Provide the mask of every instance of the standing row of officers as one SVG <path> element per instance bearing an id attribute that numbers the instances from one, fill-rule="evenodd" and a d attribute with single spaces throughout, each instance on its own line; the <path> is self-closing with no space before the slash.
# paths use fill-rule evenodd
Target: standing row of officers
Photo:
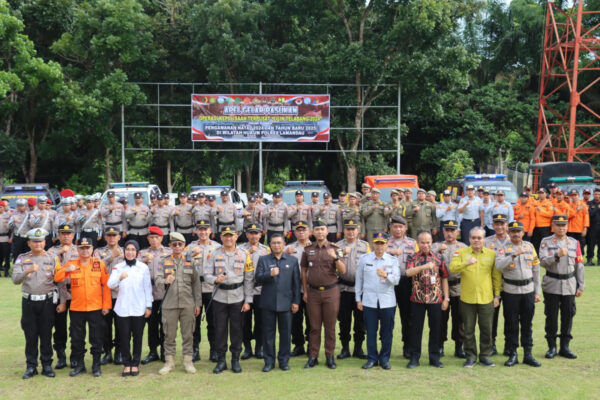
<path id="1" fill-rule="evenodd" d="M 403 216 L 386 214 L 391 207 L 379 201 L 375 190 L 357 218 L 348 218 L 334 228 L 327 219 L 299 219 L 293 223 L 293 242 L 285 244 L 285 223 L 277 225 L 265 216 L 266 228 L 254 221 L 244 227 L 246 242 L 238 245 L 238 230 L 209 217 L 195 221 L 193 241 L 177 231 L 165 235 L 165 226 L 147 226 L 148 246 L 140 245 L 140 234 L 121 248 L 122 224 L 107 221 L 103 230 L 106 246 L 93 249 L 94 241 L 83 235 L 74 246 L 75 235 L 82 230 L 64 222 L 57 227 L 59 244 L 44 251 L 48 230 L 33 228 L 25 235 L 30 251 L 18 254 L 11 279 L 23 287 L 22 326 L 26 336 L 27 378 L 37 374 L 38 340 L 43 374 L 52 377 L 52 328 L 59 369 L 66 367 L 67 309 L 71 320 L 71 376 L 85 372 L 85 324 L 89 324 L 93 374 L 100 376 L 100 365 L 114 360 L 117 364 L 127 359 L 130 375 L 138 362 L 144 364 L 161 359 L 165 362 L 159 373 L 166 374 L 174 369 L 175 337 L 180 327 L 185 371 L 195 373 L 193 362 L 199 360 L 200 324 L 206 318 L 210 360 L 216 363 L 215 374 L 228 369 L 225 356 L 229 348 L 232 372 L 241 372 L 240 360 L 255 356 L 265 359 L 264 372 L 274 369 L 276 357 L 281 370 L 289 370 L 289 357 L 309 353 L 305 368 L 316 367 L 321 344 L 321 329 L 325 330 L 326 367 L 335 368 L 336 325 L 339 319 L 342 349 L 336 358 L 359 357 L 367 360 L 363 369 L 378 365 L 389 370 L 395 310 L 398 306 L 402 327 L 403 355 L 410 360 L 409 369 L 419 365 L 424 317 L 428 316 L 430 331 L 428 351 L 430 364 L 440 368 L 451 314 L 455 357 L 466 358 L 465 367 L 474 366 L 477 356 L 474 333 L 477 320 L 481 332 L 479 362 L 491 367 L 499 305 L 504 303 L 506 366 L 517 364 L 519 325 L 526 364 L 540 366 L 532 354 L 531 323 L 536 303 L 544 294 L 546 319 L 547 359 L 558 355 L 575 358 L 569 347 L 576 298 L 584 289 L 584 274 L 580 242 L 568 235 L 569 215 L 557 214 L 552 217 L 552 234 L 541 240 L 539 255 L 531 243 L 523 240 L 526 230 L 524 224 L 501 213 L 493 215 L 493 235 L 486 237 L 483 226 L 474 226 L 464 235 L 470 246 L 457 241 L 460 223 L 453 219 L 416 231 L 416 241 L 407 235 L 410 225 Z M 127 296 L 127 274 L 121 272 L 123 265 L 136 265 L 148 271 L 150 286 L 136 314 L 136 329 L 120 323 L 119 296 Z M 372 232 L 368 220 L 370 211 L 379 212 L 382 207 L 386 218 L 383 229 Z M 147 323 L 149 354 L 141 360 L 139 317 Z M 426 198 L 411 210 L 436 209 Z M 278 324 L 280 341 L 279 352 L 275 354 L 275 329 Z M 129 336 L 133 331 L 134 355 L 129 354 Z M 432 242 L 441 227 L 444 240 Z M 261 243 L 261 236 L 267 232 L 269 247 Z M 362 232 L 369 236 L 371 244 L 359 238 Z M 281 205 L 279 196 L 274 196 L 273 206 Z M 547 270 L 541 281 L 539 265 Z M 125 250 L 133 245 L 133 258 Z M 126 326 L 127 334 L 118 331 L 121 326 Z M 366 335 L 367 354 L 362 350 Z M 562 319 L 558 334 L 558 313 Z M 351 338 L 355 347 L 350 353 Z"/>

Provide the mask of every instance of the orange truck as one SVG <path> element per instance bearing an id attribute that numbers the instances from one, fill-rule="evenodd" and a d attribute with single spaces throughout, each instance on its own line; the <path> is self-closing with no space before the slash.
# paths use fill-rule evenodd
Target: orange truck
<path id="1" fill-rule="evenodd" d="M 412 198 L 416 200 L 416 192 L 419 187 L 418 184 L 418 177 L 415 175 L 378 175 L 374 176 L 364 176 L 364 183 L 366 183 L 373 188 L 378 188 L 381 192 L 380 199 L 387 202 L 391 201 L 391 190 L 401 188 L 403 189 L 410 188 L 412 192 Z"/>

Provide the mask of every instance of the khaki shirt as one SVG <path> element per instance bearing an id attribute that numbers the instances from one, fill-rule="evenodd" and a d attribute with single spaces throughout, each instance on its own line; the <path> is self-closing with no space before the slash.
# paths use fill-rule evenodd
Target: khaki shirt
<path id="1" fill-rule="evenodd" d="M 15 211 L 9 219 L 9 225 L 13 227 L 12 229 L 13 235 L 21 237 L 25 237 L 25 234 L 31 229 L 28 222 L 29 213 L 30 212 L 26 211 L 22 213 Z"/>
<path id="2" fill-rule="evenodd" d="M 404 237 L 400 238 L 396 238 L 392 236 L 388 241 L 387 246 L 388 253 L 393 256 L 397 258 L 402 278 L 406 276 L 406 265 L 408 258 L 418 251 L 418 247 L 415 240 L 405 235 Z M 393 250 L 397 250 L 398 248 L 401 252 L 397 255 L 393 255 L 388 251 Z"/>
<path id="3" fill-rule="evenodd" d="M 442 242 L 437 242 L 432 245 L 431 252 L 435 252 L 440 254 L 445 264 L 449 267 L 449 266 L 454 255 L 457 250 L 462 248 L 467 247 L 464 243 L 457 241 L 451 244 L 449 244 L 444 241 Z M 448 278 L 448 283 L 449 287 L 450 297 L 459 297 L 461 292 L 460 287 L 460 274 L 450 272 Z M 446 244 L 446 250 L 441 251 L 440 248 L 441 244 Z"/>
<path id="4" fill-rule="evenodd" d="M 120 252 L 121 252 L 119 256 L 113 257 L 111 249 L 107 246 L 95 249 L 93 253 L 93 257 L 101 259 L 105 264 L 109 277 L 114 267 L 121 262 L 125 260 L 123 256 L 124 252 L 123 248 L 119 247 Z M 118 293 L 118 285 L 115 289 L 111 289 L 111 297 L 116 300 Z"/>
<path id="5" fill-rule="evenodd" d="M 216 233 L 216 226 L 214 216 L 212 212 L 212 208 L 206 203 L 202 205 L 199 204 L 195 206 L 192 211 L 193 219 L 195 224 L 199 221 L 203 220 L 205 221 L 209 221 L 212 231 Z"/>
<path id="6" fill-rule="evenodd" d="M 162 207 L 156 207 L 150 211 L 150 224 L 161 228 L 163 235 L 168 235 L 173 228 L 173 225 L 170 210 L 166 205 Z"/>
<path id="7" fill-rule="evenodd" d="M 339 248 L 345 254 L 340 258 L 346 267 L 346 272 L 339 275 L 340 289 L 343 292 L 354 292 L 355 277 L 360 257 L 372 251 L 368 242 L 358 239 L 351 243 L 344 239 L 336 243 Z"/>
<path id="8" fill-rule="evenodd" d="M 369 233 L 379 231 L 387 232 L 387 226 L 388 218 L 386 217 L 386 213 L 389 213 L 387 204 L 380 200 L 377 202 L 370 200 L 365 203 L 361 209 L 362 216 L 365 220 L 365 228 Z M 373 238 L 368 238 L 366 239 L 370 240 Z"/>
<path id="9" fill-rule="evenodd" d="M 188 203 L 184 205 L 180 204 L 173 208 L 172 212 L 172 216 L 174 224 L 175 231 L 188 234 L 194 232 L 195 225 L 193 219 L 193 206 Z"/>
<path id="10" fill-rule="evenodd" d="M 148 227 L 150 219 L 150 212 L 147 206 L 142 204 L 138 206 L 134 204 L 134 205 L 129 206 L 125 212 L 125 217 L 127 222 L 128 230 L 128 234 L 141 235 L 147 235 L 149 231 L 148 232 Z"/>
<path id="11" fill-rule="evenodd" d="M 321 247 L 316 241 L 310 245 L 305 247 L 300 264 L 302 269 L 306 271 L 306 280 L 308 285 L 316 287 L 333 285 L 337 283 L 338 279 L 335 260 L 328 253 L 329 249 L 334 249 L 340 259 L 343 255 L 337 245 L 326 240 Z"/>
<path id="12" fill-rule="evenodd" d="M 50 210 L 44 210 L 34 209 L 30 214 L 29 219 L 30 219 L 29 223 L 32 229 L 35 228 L 40 228 L 45 230 L 51 233 L 53 230 L 53 221 L 52 216 Z"/>
<path id="13" fill-rule="evenodd" d="M 288 209 L 286 205 L 282 202 L 278 204 L 270 203 L 266 208 L 263 214 L 264 223 L 263 224 L 263 229 L 266 231 L 282 231 L 287 234 L 288 228 L 286 223 L 288 219 Z"/>
<path id="14" fill-rule="evenodd" d="M 14 284 L 22 284 L 22 292 L 27 294 L 40 295 L 51 293 L 58 289 L 54 281 L 54 276 L 56 269 L 60 266 L 58 258 L 44 251 L 38 256 L 33 256 L 31 252 L 27 252 L 22 254 L 16 259 L 11 277 Z M 38 270 L 29 274 L 24 273 L 26 269 L 33 266 L 34 264 L 38 265 Z M 60 303 L 66 302 L 64 290 L 63 289 L 60 294 Z"/>
<path id="15" fill-rule="evenodd" d="M 540 259 L 542 267 L 546 269 L 547 273 L 542 280 L 542 290 L 547 293 L 561 295 L 575 295 L 577 289 L 584 290 L 584 267 L 579 242 L 575 239 L 570 237 L 566 237 L 560 240 L 554 235 L 542 239 L 540 246 Z M 548 276 L 548 273 L 565 275 L 570 274 L 574 275 L 567 279 L 558 279 L 554 277 Z M 567 255 L 560 257 L 556 260 L 556 255 L 559 250 L 566 247 L 568 251 Z"/>
<path id="16" fill-rule="evenodd" d="M 233 203 L 229 202 L 228 203 L 217 206 L 217 210 L 216 219 L 219 231 L 223 226 L 229 226 L 235 229 L 235 227 L 237 212 L 236 206 Z"/>
<path id="17" fill-rule="evenodd" d="M 341 215 L 341 210 L 337 204 L 330 204 L 328 205 L 323 205 L 320 210 L 319 213 L 314 215 L 315 219 L 319 217 L 323 219 L 327 225 L 329 233 L 335 233 L 342 232 L 342 227 L 343 223 Z"/>
<path id="18" fill-rule="evenodd" d="M 240 302 L 253 303 L 254 283 L 254 267 L 250 255 L 245 251 L 237 247 L 231 252 L 226 252 L 222 247 L 213 251 L 208 259 L 204 269 L 205 275 L 205 280 L 214 285 L 215 281 L 219 275 L 226 273 L 226 279 L 221 285 L 241 285 L 236 288 L 228 289 L 221 287 L 217 289 L 213 298 L 216 301 L 227 304 L 232 304 Z"/>
<path id="19" fill-rule="evenodd" d="M 431 231 L 433 229 L 438 227 L 438 223 L 436 215 L 436 206 L 428 201 L 424 201 L 421 203 L 417 201 L 413 201 L 410 205 L 406 211 L 407 216 L 409 213 L 412 218 L 412 231 L 416 234 L 418 231 L 423 230 Z M 416 207 L 419 207 L 418 211 L 414 211 Z"/>
<path id="20" fill-rule="evenodd" d="M 312 230 L 313 213 L 311 207 L 305 203 L 300 204 L 295 204 L 288 206 L 288 211 L 289 223 L 288 230 L 293 228 L 294 225 L 299 221 L 303 221 L 307 222 L 309 228 L 308 229 Z"/>
<path id="21" fill-rule="evenodd" d="M 250 208 L 252 207 L 248 206 L 242 211 L 243 223 L 243 227 L 254 224 L 257 225 L 262 224 L 262 209 L 259 207 Z"/>
<path id="22" fill-rule="evenodd" d="M 245 251 L 250 255 L 253 265 L 258 265 L 258 261 L 261 256 L 266 255 L 271 253 L 270 248 L 260 243 L 258 243 L 256 251 L 251 252 L 252 247 L 249 242 L 247 242 L 240 245 L 239 248 Z M 254 281 L 254 288 L 253 295 L 261 295 L 261 285 L 257 285 Z"/>
<path id="23" fill-rule="evenodd" d="M 161 260 L 169 256 L 172 252 L 170 248 L 161 246 L 157 249 L 148 248 L 141 250 L 139 254 L 138 259 L 148 265 L 151 279 L 152 289 L 152 294 L 154 301 L 158 301 L 164 299 L 165 289 L 164 284 L 158 285 L 156 281 L 157 274 L 160 268 L 162 268 Z"/>
<path id="24" fill-rule="evenodd" d="M 105 204 L 100 207 L 100 211 L 105 227 L 114 227 L 119 229 L 123 231 L 125 227 L 125 213 L 124 206 L 120 203 L 116 202 L 113 204 Z"/>
<path id="25" fill-rule="evenodd" d="M 300 264 L 305 247 L 303 247 L 298 241 L 294 241 L 296 242 L 291 243 L 284 248 L 284 253 L 289 254 L 295 257 L 298 260 L 299 266 Z M 309 240 L 306 245 L 307 246 L 311 244 Z M 301 284 L 301 292 L 303 292 L 303 288 Z"/>
<path id="26" fill-rule="evenodd" d="M 10 212 L 5 211 L 0 214 L 0 243 L 3 243 L 8 242 L 10 233 L 10 228 L 9 224 L 11 216 Z"/>
<path id="27" fill-rule="evenodd" d="M 62 245 L 59 244 L 47 250 L 51 255 L 57 257 L 60 265 L 63 266 L 69 261 L 77 259 L 79 256 L 75 245 L 70 245 L 69 249 L 64 253 L 60 255 L 60 252 Z M 57 285 L 62 293 L 64 293 L 64 301 L 72 299 L 70 287 L 71 286 L 70 277 L 68 277 L 63 281 L 58 283 Z"/>
<path id="28" fill-rule="evenodd" d="M 540 281 L 540 261 L 534 248 L 530 242 L 523 241 L 518 245 L 514 245 L 511 241 L 499 252 L 496 259 L 496 268 L 503 274 L 503 292 L 514 294 L 525 294 L 533 292 L 536 294 L 541 294 Z M 525 253 L 513 258 L 514 253 L 522 248 L 525 250 Z M 516 285 L 511 281 L 522 281 L 518 283 L 530 282 L 524 285 Z"/>
<path id="29" fill-rule="evenodd" d="M 90 210 L 85 209 L 79 211 L 77 219 L 78 221 L 79 232 L 95 232 L 99 236 L 101 236 L 102 226 L 102 222 L 101 215 L 98 209 L 93 208 Z"/>
<path id="30" fill-rule="evenodd" d="M 194 267 L 190 258 L 183 255 L 181 257 L 175 258 L 172 254 L 162 258 L 157 270 L 155 284 L 164 286 L 166 277 L 170 275 L 174 275 L 175 279 L 166 292 L 162 304 L 162 309 L 173 309 L 193 307 L 202 307 L 202 295 L 201 284 L 198 272 Z"/>
<path id="31" fill-rule="evenodd" d="M 204 268 L 207 264 L 207 260 L 211 257 L 211 253 L 215 250 L 221 247 L 221 244 L 210 239 L 208 244 L 201 244 L 197 241 L 190 243 L 190 245 L 186 247 L 186 252 L 189 252 L 191 255 L 194 251 L 198 252 L 196 256 L 192 256 L 193 262 L 195 267 L 198 271 L 202 285 L 202 293 L 211 293 L 214 289 L 214 284 L 211 284 L 206 281 L 205 272 Z"/>

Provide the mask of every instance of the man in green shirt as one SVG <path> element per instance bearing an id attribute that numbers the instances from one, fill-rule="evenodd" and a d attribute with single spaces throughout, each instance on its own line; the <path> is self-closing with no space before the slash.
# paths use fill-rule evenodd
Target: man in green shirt
<path id="1" fill-rule="evenodd" d="M 492 346 L 492 325 L 494 308 L 499 306 L 502 278 L 501 274 L 495 267 L 496 253 L 492 250 L 484 247 L 485 229 L 476 226 L 470 232 L 469 236 L 470 246 L 457 250 L 454 254 L 450 267 L 450 273 L 461 273 L 461 284 L 460 307 L 463 318 L 465 335 L 464 346 L 467 358 L 463 366 L 469 368 L 475 364 L 477 356 L 475 333 L 475 324 L 478 319 L 480 334 L 480 349 L 479 360 L 482 365 L 490 367 L 495 365 L 489 358 Z"/>

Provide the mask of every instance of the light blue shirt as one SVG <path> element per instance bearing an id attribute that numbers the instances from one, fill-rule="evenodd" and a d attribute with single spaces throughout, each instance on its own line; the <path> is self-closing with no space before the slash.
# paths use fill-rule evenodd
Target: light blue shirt
<path id="1" fill-rule="evenodd" d="M 394 286 L 398 284 L 400 279 L 400 270 L 397 258 L 386 253 L 378 259 L 374 251 L 360 257 L 356 271 L 355 294 L 357 302 L 362 302 L 363 306 L 373 308 L 388 308 L 396 306 L 396 300 Z M 377 275 L 377 268 L 384 268 L 388 275 L 385 279 Z"/>
<path id="2" fill-rule="evenodd" d="M 487 204 L 483 204 L 484 212 L 484 225 L 490 229 L 493 229 L 492 223 L 493 225 L 492 213 L 490 212 L 492 207 L 494 203 L 495 202 L 491 201 Z"/>
<path id="3" fill-rule="evenodd" d="M 476 195 L 472 200 L 467 197 L 463 197 L 460 202 L 458 207 L 459 209 L 466 205 L 469 200 L 471 200 L 471 204 L 467 205 L 465 209 L 461 214 L 463 219 L 473 220 L 480 218 L 479 211 L 483 209 L 483 200 Z"/>
<path id="4" fill-rule="evenodd" d="M 441 202 L 436 204 L 436 216 L 439 221 L 451 221 L 449 220 L 457 221 L 457 204 L 451 200 L 449 203 Z"/>
<path id="5" fill-rule="evenodd" d="M 133 267 L 128 266 L 124 261 L 115 266 L 112 271 L 107 284 L 109 288 L 114 289 L 118 288 L 118 294 L 114 309 L 115 313 L 120 317 L 139 316 L 144 315 L 146 308 L 152 308 L 153 297 L 149 270 L 147 265 L 141 261 L 137 261 Z M 122 280 L 118 280 L 123 272 L 127 272 L 127 277 Z"/>
<path id="6" fill-rule="evenodd" d="M 509 223 L 514 220 L 514 212 L 512 204 L 506 201 L 500 202 L 502 203 L 497 202 L 493 202 L 491 207 L 487 211 L 490 215 L 490 219 L 494 215 L 498 214 L 502 214 L 506 216 Z"/>

